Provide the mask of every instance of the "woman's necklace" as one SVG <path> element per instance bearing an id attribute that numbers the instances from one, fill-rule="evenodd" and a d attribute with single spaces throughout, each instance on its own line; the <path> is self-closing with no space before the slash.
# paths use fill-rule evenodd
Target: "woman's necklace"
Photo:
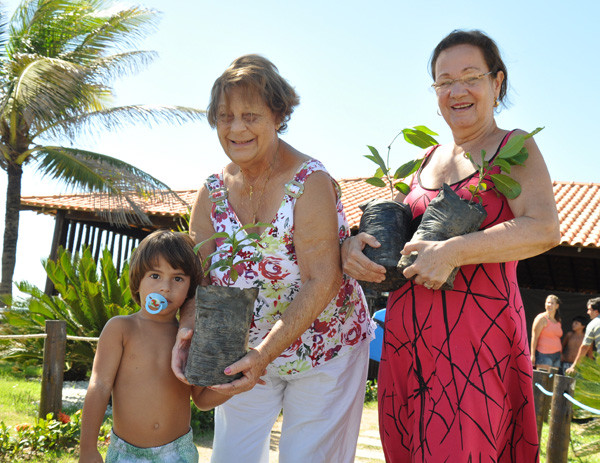
<path id="1" fill-rule="evenodd" d="M 246 181 L 246 178 L 242 169 L 240 171 L 242 175 L 244 190 L 248 190 L 249 201 L 252 214 L 252 223 L 255 224 L 257 223 L 257 217 L 258 211 L 262 205 L 263 200 L 264 192 L 268 183 L 273 170 L 273 164 L 270 164 L 268 169 L 267 174 L 260 190 L 260 195 L 256 204 L 253 199 L 254 193 L 254 185 Z"/>

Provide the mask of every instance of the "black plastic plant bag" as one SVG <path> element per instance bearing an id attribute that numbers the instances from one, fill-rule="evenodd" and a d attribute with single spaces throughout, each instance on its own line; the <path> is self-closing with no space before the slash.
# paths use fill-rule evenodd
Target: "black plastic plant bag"
<path id="1" fill-rule="evenodd" d="M 487 216 L 484 207 L 475 202 L 470 203 L 466 200 L 459 197 L 448 185 L 444 184 L 437 197 L 430 202 L 424 213 L 420 224 L 412 237 L 412 241 L 444 241 L 450 238 L 470 233 L 477 231 Z M 400 259 L 399 267 L 403 270 L 412 264 L 417 259 L 417 255 L 412 254 L 404 256 Z M 453 283 L 459 268 L 455 268 L 441 288 L 445 290 L 453 289 Z"/>
<path id="2" fill-rule="evenodd" d="M 248 337 L 253 315 L 255 301 L 258 295 L 258 288 L 249 288 L 243 289 L 234 287 L 212 286 L 198 286 L 196 294 L 196 309 L 195 328 L 191 343 L 189 355 L 185 370 L 186 379 L 192 384 L 200 386 L 208 386 L 228 383 L 241 377 L 241 373 L 232 376 L 224 374 L 224 369 L 244 356 L 248 350 Z"/>
<path id="3" fill-rule="evenodd" d="M 363 214 L 360 221 L 359 232 L 365 232 L 375 237 L 381 245 L 378 249 L 366 245 L 363 252 L 369 259 L 386 268 L 386 279 L 380 283 L 360 281 L 361 286 L 366 289 L 370 289 L 379 292 L 396 290 L 406 283 L 407 281 L 398 265 L 401 256 L 401 252 L 406 242 L 410 240 L 411 234 L 410 227 L 412 215 L 409 206 L 392 200 L 374 199 L 360 205 Z"/>

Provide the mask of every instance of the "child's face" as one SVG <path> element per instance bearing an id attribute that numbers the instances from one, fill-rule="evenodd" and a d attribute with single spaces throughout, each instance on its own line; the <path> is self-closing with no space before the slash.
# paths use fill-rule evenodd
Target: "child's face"
<path id="1" fill-rule="evenodd" d="M 572 330 L 575 331 L 579 331 L 583 329 L 583 325 L 581 322 L 577 321 L 573 321 L 572 324 Z"/>
<path id="2" fill-rule="evenodd" d="M 167 261 L 160 255 L 157 261 L 143 276 L 140 282 L 139 290 L 140 296 L 140 301 L 143 309 L 146 302 L 147 295 L 151 293 L 158 293 L 165 297 L 168 303 L 166 311 L 175 308 L 179 308 L 184 302 L 187 296 L 190 284 L 190 278 L 182 269 L 173 269 Z"/>

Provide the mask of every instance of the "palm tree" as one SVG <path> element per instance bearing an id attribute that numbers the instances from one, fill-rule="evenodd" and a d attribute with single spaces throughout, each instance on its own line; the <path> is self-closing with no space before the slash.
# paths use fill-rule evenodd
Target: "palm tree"
<path id="1" fill-rule="evenodd" d="M 176 195 L 163 183 L 137 168 L 112 157 L 76 148 L 71 145 L 78 135 L 91 134 L 99 128 L 115 129 L 126 123 L 186 122 L 202 118 L 204 111 L 187 107 L 111 106 L 113 94 L 112 82 L 114 78 L 138 71 L 156 57 L 155 52 L 131 50 L 135 42 L 156 28 L 158 15 L 156 11 L 139 7 L 117 7 L 105 0 L 23 0 L 10 20 L 0 19 L 0 167 L 7 172 L 8 180 L 0 294 L 10 294 L 16 258 L 22 173 L 26 165 L 32 165 L 40 174 L 63 182 L 73 189 L 107 195 L 111 200 L 112 222 L 123 223 L 134 219 L 149 222 L 136 202 L 137 198 L 161 192 L 171 198 Z M 68 147 L 56 145 L 57 140 L 67 140 Z"/>

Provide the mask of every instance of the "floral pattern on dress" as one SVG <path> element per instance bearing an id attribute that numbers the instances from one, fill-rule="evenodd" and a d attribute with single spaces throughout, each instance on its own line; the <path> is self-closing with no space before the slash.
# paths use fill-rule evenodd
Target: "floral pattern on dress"
<path id="1" fill-rule="evenodd" d="M 298 192 L 308 176 L 315 171 L 327 171 L 319 161 L 311 159 L 302 164 L 294 177 L 294 181 L 287 184 L 284 198 L 271 224 L 273 228 L 267 228 L 261 236 L 261 252 L 263 259 L 259 262 L 243 262 L 236 266 L 239 276 L 235 284 L 230 283 L 229 272 L 223 272 L 217 269 L 211 271 L 211 283 L 217 285 L 231 285 L 242 288 L 259 287 L 259 295 L 255 304 L 253 321 L 250 328 L 249 345 L 253 348 L 262 341 L 280 318 L 301 288 L 300 273 L 294 246 L 294 208 L 296 200 L 293 194 Z M 362 289 L 355 279 L 344 275 L 340 290 L 310 327 L 267 368 L 281 375 L 292 375 L 307 371 L 351 350 L 361 342 L 369 342 L 374 331 Z M 241 224 L 225 195 L 214 195 L 211 218 L 215 231 L 231 233 L 240 231 Z M 338 183 L 331 179 L 337 191 L 337 204 L 338 228 L 340 243 L 350 234 L 340 197 L 341 193 Z M 205 181 L 211 197 L 215 191 L 224 191 L 223 174 L 214 174 Z M 257 251 L 249 246 L 235 261 L 250 257 Z M 224 253 L 228 250 L 221 239 L 216 241 L 217 249 Z M 213 262 L 221 258 L 215 255 Z"/>

